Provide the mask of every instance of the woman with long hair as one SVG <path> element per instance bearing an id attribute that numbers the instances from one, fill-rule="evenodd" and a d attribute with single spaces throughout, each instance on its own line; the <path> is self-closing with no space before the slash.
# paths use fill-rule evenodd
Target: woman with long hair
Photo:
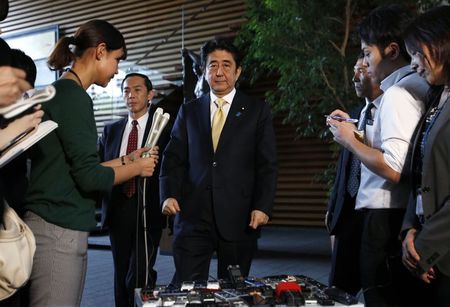
<path id="1" fill-rule="evenodd" d="M 127 52 L 123 36 L 114 26 L 103 20 L 92 20 L 82 25 L 73 36 L 61 38 L 50 55 L 48 62 L 52 69 L 61 71 L 67 66 L 71 65 L 54 84 L 56 91 L 55 97 L 44 105 L 45 117 L 58 123 L 58 128 L 31 149 L 31 176 L 25 202 L 25 220 L 35 234 L 37 246 L 32 275 L 30 279 L 30 306 L 80 306 L 87 264 L 87 244 L 88 234 L 95 226 L 95 205 L 100 192 L 109 191 L 113 185 L 124 182 L 136 176 L 151 176 L 155 167 L 156 156 L 141 158 L 141 154 L 150 148 L 139 149 L 128 155 L 101 164 L 97 152 L 97 133 L 92 100 L 85 90 L 93 84 L 105 87 L 118 71 L 118 62 L 126 57 Z"/>
<path id="2" fill-rule="evenodd" d="M 403 229 L 405 236 L 403 243 L 403 263 L 410 271 L 426 283 L 432 294 L 428 296 L 429 306 L 450 306 L 450 229 L 449 225 L 450 221 L 450 89 L 450 6 L 441 6 L 430 10 L 419 16 L 408 28 L 405 35 L 405 41 L 408 52 L 411 56 L 411 67 L 431 85 L 426 113 L 417 128 L 414 143 L 411 168 L 412 174 L 412 187 L 413 195 L 404 220 Z"/>

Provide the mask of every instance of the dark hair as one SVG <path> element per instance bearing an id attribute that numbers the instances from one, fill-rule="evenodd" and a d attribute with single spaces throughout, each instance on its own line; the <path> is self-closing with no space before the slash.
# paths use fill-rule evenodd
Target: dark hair
<path id="1" fill-rule="evenodd" d="M 61 70 L 75 60 L 76 57 L 81 57 L 88 48 L 95 47 L 104 42 L 108 51 L 123 48 L 124 52 L 122 59 L 126 59 L 127 51 L 125 41 L 122 34 L 112 25 L 106 21 L 102 20 L 91 20 L 82 25 L 72 37 L 62 37 L 58 42 L 49 57 L 48 62 L 49 67 L 53 70 Z M 75 47 L 73 52 L 70 50 L 69 45 L 74 45 Z"/>
<path id="2" fill-rule="evenodd" d="M 2 21 L 7 17 L 9 9 L 9 1 L 7 0 L 0 0 L 0 21 Z"/>
<path id="3" fill-rule="evenodd" d="M 204 69 L 206 66 L 207 58 L 209 54 L 216 50 L 223 50 L 228 52 L 232 54 L 233 58 L 236 63 L 236 68 L 240 67 L 241 60 L 241 56 L 239 50 L 234 46 L 230 40 L 223 38 L 218 38 L 206 42 L 201 48 L 200 54 L 201 60 L 201 65 Z"/>
<path id="4" fill-rule="evenodd" d="M 405 44 L 410 51 L 411 52 L 418 52 L 425 57 L 422 46 L 425 45 L 430 52 L 431 59 L 436 62 L 443 65 L 445 77 L 447 86 L 450 81 L 450 6 L 440 6 L 429 10 L 421 15 L 409 25 L 405 32 Z"/>
<path id="5" fill-rule="evenodd" d="M 8 44 L 1 38 L 0 39 L 0 66 L 9 65 L 11 64 L 11 50 Z"/>
<path id="6" fill-rule="evenodd" d="M 126 75 L 121 84 L 121 89 L 123 93 L 123 87 L 124 83 L 127 78 L 136 76 L 141 78 L 144 79 L 145 85 L 149 93 L 153 88 L 153 86 L 150 80 L 146 75 L 139 73 L 130 73 Z"/>
<path id="7" fill-rule="evenodd" d="M 11 53 L 12 59 L 11 66 L 17 68 L 24 70 L 26 73 L 26 80 L 33 88 L 35 85 L 37 70 L 36 66 L 33 60 L 26 54 L 21 50 L 17 49 L 11 49 Z"/>
<path id="8" fill-rule="evenodd" d="M 363 20 L 359 26 L 359 35 L 361 40 L 367 44 L 377 46 L 381 51 L 393 42 L 398 44 L 400 48 L 400 54 L 405 60 L 409 61 L 410 57 L 406 50 L 403 40 L 403 32 L 411 21 L 412 17 L 410 13 L 404 8 L 398 5 L 391 5 L 379 7 L 371 11 L 367 17 Z"/>

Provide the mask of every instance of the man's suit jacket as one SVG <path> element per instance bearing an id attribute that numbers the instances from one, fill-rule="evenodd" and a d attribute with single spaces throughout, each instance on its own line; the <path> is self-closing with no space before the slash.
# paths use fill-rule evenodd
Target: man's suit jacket
<path id="1" fill-rule="evenodd" d="M 343 148 L 338 158 L 336 175 L 330 198 L 328 204 L 328 213 L 327 228 L 331 236 L 337 234 L 341 225 L 345 225 L 347 218 L 350 214 L 354 214 L 356 197 L 352 197 L 348 194 L 347 189 L 348 173 L 350 169 L 350 163 L 353 154 L 347 149 Z M 363 107 L 358 107 L 350 112 L 349 115 L 353 118 L 359 118 Z"/>
<path id="2" fill-rule="evenodd" d="M 128 120 L 128 116 L 111 124 L 106 125 L 99 143 L 99 153 L 101 161 L 108 161 L 119 157 L 122 138 Z M 159 195 L 159 183 L 158 178 L 159 174 L 160 164 L 158 163 L 152 176 L 147 178 L 146 190 L 148 219 L 147 222 L 150 228 L 161 228 L 165 226 L 166 219 L 161 213 Z M 122 205 L 120 201 L 123 197 L 123 184 L 112 187 L 111 193 L 103 196 L 102 207 L 102 227 L 108 227 L 110 222 L 114 206 L 118 206 Z M 171 123 L 173 120 L 171 120 L 163 131 L 158 142 L 160 157 L 169 139 Z M 157 107 L 152 104 L 149 109 L 149 117 L 144 132 L 144 137 L 141 146 L 144 146 L 151 127 L 153 115 Z M 137 176 L 136 180 L 140 187 L 143 183 L 143 178 Z M 143 197 L 140 193 L 138 197 Z"/>
<path id="3" fill-rule="evenodd" d="M 435 122 L 429 133 L 423 158 L 421 187 L 425 222 L 421 226 L 415 213 L 416 205 L 416 197 L 411 197 L 405 217 L 402 229 L 404 231 L 413 227 L 419 230 L 415 242 L 415 246 L 420 258 L 418 273 L 426 272 L 431 266 L 436 265 L 442 273 L 450 277 L 450 161 L 450 98 L 447 98 L 447 102 Z M 415 135 L 414 148 L 419 148 L 420 132 Z M 423 125 L 427 116 L 425 115 L 420 125 Z M 414 150 L 414 154 L 418 154 L 420 150 Z M 413 158 L 412 161 L 417 160 Z"/>
<path id="4" fill-rule="evenodd" d="M 249 224 L 251 211 L 255 209 L 263 211 L 270 217 L 276 188 L 277 169 L 276 148 L 272 118 L 269 105 L 249 97 L 238 90 L 232 103 L 215 152 L 214 154 L 211 136 L 210 105 L 210 95 L 208 94 L 181 106 L 171 134 L 171 138 L 163 156 L 160 180 L 160 193 L 162 201 L 170 197 L 176 198 L 182 211 L 175 216 L 174 235 L 188 234 L 200 220 L 202 209 L 211 204 L 217 228 L 222 237 L 227 240 L 238 240 L 257 237 L 258 232 L 250 230 Z"/>

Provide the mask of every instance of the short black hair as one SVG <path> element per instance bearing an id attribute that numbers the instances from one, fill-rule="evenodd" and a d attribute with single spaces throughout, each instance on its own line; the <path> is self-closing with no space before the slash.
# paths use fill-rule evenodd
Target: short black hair
<path id="1" fill-rule="evenodd" d="M 200 56 L 201 58 L 201 65 L 203 69 L 205 69 L 207 60 L 209 54 L 216 50 L 223 50 L 231 53 L 236 64 L 236 67 L 239 68 L 241 64 L 241 55 L 238 49 L 233 44 L 229 39 L 225 38 L 217 38 L 206 42 L 201 48 Z"/>
<path id="2" fill-rule="evenodd" d="M 152 83 L 148 77 L 148 76 L 145 75 L 140 73 L 130 73 L 126 75 L 121 84 L 121 90 L 123 93 L 123 87 L 124 83 L 127 78 L 136 76 L 139 77 L 143 78 L 144 80 L 145 85 L 149 93 L 152 89 L 153 91 L 153 87 Z"/>
<path id="3" fill-rule="evenodd" d="M 12 56 L 11 66 L 17 68 L 24 70 L 26 73 L 26 80 L 34 89 L 36 79 L 37 71 L 37 69 L 35 64 L 33 60 L 26 54 L 21 50 L 17 49 L 11 49 L 11 58 Z"/>
<path id="4" fill-rule="evenodd" d="M 406 28 L 412 20 L 412 14 L 400 5 L 392 4 L 394 5 L 381 6 L 371 11 L 367 17 L 363 20 L 359 26 L 359 34 L 361 41 L 362 41 L 369 45 L 376 45 L 381 51 L 383 49 L 393 42 L 398 44 L 400 48 L 400 54 L 405 60 L 409 61 L 410 57 L 407 52 L 403 40 L 403 34 Z"/>

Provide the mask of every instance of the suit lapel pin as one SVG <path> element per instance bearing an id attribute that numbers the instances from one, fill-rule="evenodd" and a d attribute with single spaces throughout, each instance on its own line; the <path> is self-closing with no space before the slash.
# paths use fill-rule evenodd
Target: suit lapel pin
<path id="1" fill-rule="evenodd" d="M 245 109 L 245 107 L 243 107 L 242 106 L 241 111 L 238 111 L 235 116 L 238 117 L 240 117 L 243 113 Z"/>

